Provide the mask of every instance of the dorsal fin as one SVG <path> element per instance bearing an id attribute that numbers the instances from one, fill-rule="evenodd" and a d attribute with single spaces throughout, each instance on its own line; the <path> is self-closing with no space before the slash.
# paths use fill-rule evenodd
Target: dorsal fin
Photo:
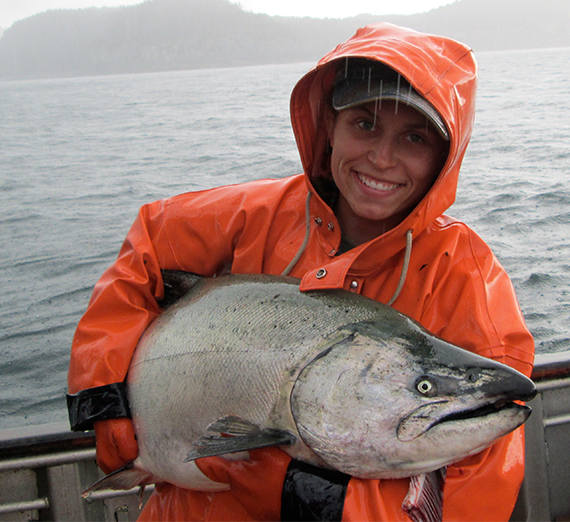
<path id="1" fill-rule="evenodd" d="M 164 287 L 164 296 L 162 300 L 158 301 L 159 306 L 163 309 L 168 308 L 187 293 L 195 286 L 197 282 L 203 279 L 203 276 L 187 272 L 176 270 L 161 270 Z"/>

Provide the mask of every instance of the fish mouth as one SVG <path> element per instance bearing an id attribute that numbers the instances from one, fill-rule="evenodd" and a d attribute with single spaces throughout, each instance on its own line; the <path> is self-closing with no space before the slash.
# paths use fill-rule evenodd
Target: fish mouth
<path id="1" fill-rule="evenodd" d="M 502 399 L 492 402 L 488 402 L 473 408 L 465 408 L 457 411 L 453 411 L 446 414 L 443 411 L 448 403 L 448 401 L 440 401 L 421 406 L 415 410 L 400 422 L 397 429 L 397 438 L 403 442 L 410 442 L 437 426 L 453 423 L 459 423 L 463 421 L 471 421 L 475 419 L 480 419 L 501 413 L 505 413 L 512 409 L 512 417 L 519 415 L 521 419 L 519 425 L 523 424 L 529 416 L 531 412 L 531 408 L 508 400 Z"/>
<path id="2" fill-rule="evenodd" d="M 431 426 L 432 427 L 436 425 L 451 422 L 479 418 L 495 414 L 503 410 L 512 409 L 522 413 L 527 411 L 530 416 L 531 409 L 530 407 L 518 404 L 511 401 L 501 400 L 493 403 L 489 403 L 473 409 L 468 409 L 453 413 L 445 416 Z"/>

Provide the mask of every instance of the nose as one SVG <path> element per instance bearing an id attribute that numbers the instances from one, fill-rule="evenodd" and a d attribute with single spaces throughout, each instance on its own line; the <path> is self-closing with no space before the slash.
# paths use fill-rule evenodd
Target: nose
<path id="1" fill-rule="evenodd" d="M 369 158 L 372 163 L 374 163 L 377 168 L 384 169 L 392 167 L 396 164 L 397 160 L 396 149 L 389 136 L 384 135 L 379 137 L 371 143 L 369 154 Z"/>

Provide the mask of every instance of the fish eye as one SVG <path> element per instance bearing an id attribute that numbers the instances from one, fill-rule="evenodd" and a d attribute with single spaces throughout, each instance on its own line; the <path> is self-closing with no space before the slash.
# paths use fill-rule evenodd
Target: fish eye
<path id="1" fill-rule="evenodd" d="M 431 396 L 435 394 L 436 388 L 434 383 L 430 379 L 423 377 L 418 380 L 416 384 L 416 388 L 419 393 L 425 396 Z"/>

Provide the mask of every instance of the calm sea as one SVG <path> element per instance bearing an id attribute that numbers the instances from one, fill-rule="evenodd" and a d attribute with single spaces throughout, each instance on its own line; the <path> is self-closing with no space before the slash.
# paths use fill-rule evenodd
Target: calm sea
<path id="1" fill-rule="evenodd" d="M 146 202 L 188 191 L 265 177 L 280 177 L 300 172 L 300 164 L 289 123 L 288 104 L 290 91 L 309 64 L 0 83 L 0 407 L 0 428 L 65 420 L 66 376 L 71 339 L 76 324 L 86 307 L 94 283 L 113 259 L 140 206 Z M 491 246 L 513 279 L 527 321 L 541 353 L 570 350 L 570 181 L 570 49 L 480 53 L 480 89 L 476 129 L 464 163 L 458 200 L 449 213 L 469 223 Z"/>

